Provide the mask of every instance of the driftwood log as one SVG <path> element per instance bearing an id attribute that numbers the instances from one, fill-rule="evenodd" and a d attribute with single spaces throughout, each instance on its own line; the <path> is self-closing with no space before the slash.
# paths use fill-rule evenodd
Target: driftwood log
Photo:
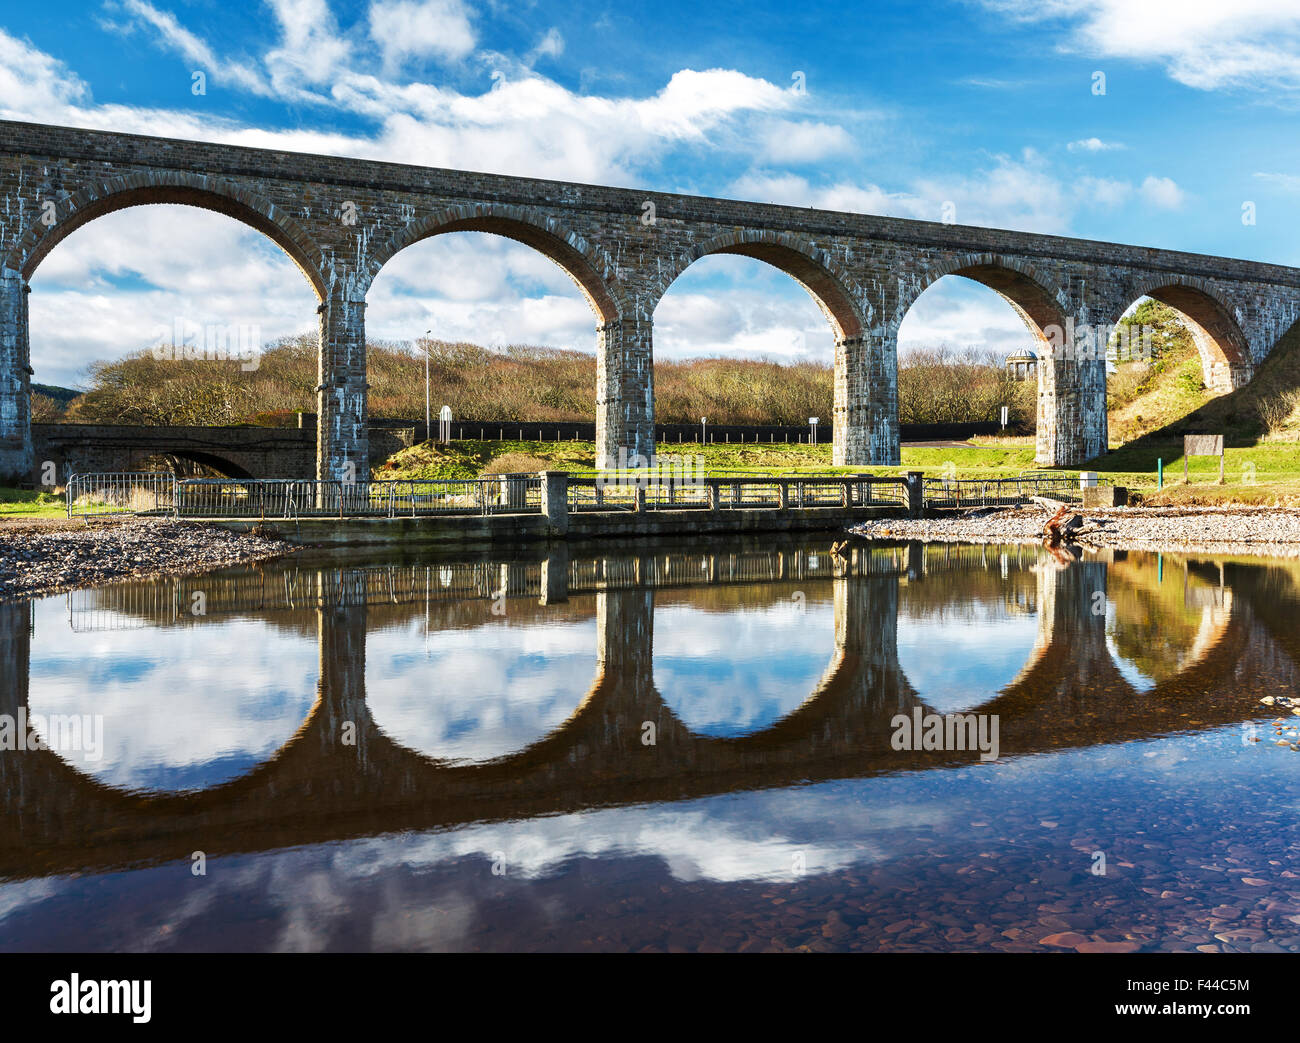
<path id="1" fill-rule="evenodd" d="M 1031 500 L 1049 513 L 1043 532 L 1045 544 L 1053 548 L 1058 547 L 1063 542 L 1072 542 L 1084 524 L 1084 519 L 1072 510 L 1066 503 L 1045 497 L 1034 496 Z"/>

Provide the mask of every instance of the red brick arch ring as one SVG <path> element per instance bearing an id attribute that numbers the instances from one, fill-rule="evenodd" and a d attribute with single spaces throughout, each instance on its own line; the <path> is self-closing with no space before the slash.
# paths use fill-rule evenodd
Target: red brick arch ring
<path id="1" fill-rule="evenodd" d="M 100 216 L 134 206 L 156 204 L 181 204 L 216 212 L 233 218 L 267 235 L 295 262 L 322 301 L 329 291 L 319 264 L 321 253 L 319 246 L 288 214 L 271 202 L 231 182 L 219 178 L 179 172 L 143 172 L 92 184 L 56 201 L 50 218 L 43 208 L 4 261 L 6 269 L 21 272 L 28 281 L 46 255 L 69 234 Z"/>

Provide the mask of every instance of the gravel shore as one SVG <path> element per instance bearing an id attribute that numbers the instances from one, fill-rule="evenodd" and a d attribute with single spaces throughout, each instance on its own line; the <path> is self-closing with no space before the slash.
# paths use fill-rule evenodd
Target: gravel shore
<path id="1" fill-rule="evenodd" d="M 128 579 L 190 574 L 277 557 L 293 552 L 296 547 L 283 541 L 196 524 L 134 520 L 87 525 L 55 521 L 11 522 L 0 527 L 0 601 L 37 597 Z"/>
<path id="2" fill-rule="evenodd" d="M 1263 507 L 1180 507 L 1160 508 L 1132 507 L 1077 510 L 1086 523 L 1075 539 L 1080 546 L 1267 555 L 1289 557 L 1300 556 L 1300 510 Z M 991 543 L 1041 543 L 1047 514 L 1041 507 L 966 512 L 949 517 L 920 519 L 882 519 L 853 527 L 850 531 L 860 538 L 896 541 Z"/>

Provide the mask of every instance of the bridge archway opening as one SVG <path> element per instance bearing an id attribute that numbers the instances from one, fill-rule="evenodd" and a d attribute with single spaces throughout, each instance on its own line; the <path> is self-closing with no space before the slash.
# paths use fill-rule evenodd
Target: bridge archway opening
<path id="1" fill-rule="evenodd" d="M 282 616 L 276 625 L 219 611 L 225 595 L 238 593 L 239 578 L 205 577 L 208 615 L 189 616 L 189 597 L 177 615 L 175 591 L 166 583 L 128 583 L 74 592 L 71 596 L 34 601 L 27 708 L 47 720 L 108 721 L 91 740 L 47 752 L 83 777 L 137 798 L 211 791 L 255 773 L 291 744 L 318 702 L 319 651 L 314 628 Z"/>
<path id="2" fill-rule="evenodd" d="M 179 189 L 150 188 L 118 193 L 76 210 L 37 244 L 24 269 L 30 274 L 29 333 L 33 383 L 92 391 L 44 420 L 65 418 L 84 423 L 142 425 L 226 425 L 277 409 L 314 409 L 312 394 L 285 389 L 294 383 L 271 349 L 281 340 L 315 327 L 319 289 L 315 275 L 303 283 L 302 244 L 290 241 L 284 230 L 222 196 Z"/>
<path id="3" fill-rule="evenodd" d="M 814 698 L 835 654 L 836 619 L 832 585 L 830 580 L 805 581 L 755 588 L 767 603 L 747 602 L 739 609 L 729 598 L 718 608 L 710 604 L 710 591 L 657 591 L 655 598 L 653 636 L 653 673 L 655 690 L 684 727 L 699 738 L 738 739 L 764 732 Z"/>
<path id="4" fill-rule="evenodd" d="M 254 229 L 273 242 L 289 257 L 312 288 L 318 300 L 323 300 L 327 292 L 326 282 L 316 267 L 316 251 L 303 234 L 285 224 L 276 223 L 270 205 L 254 205 L 220 191 L 194 184 L 148 184 L 121 188 L 75 206 L 55 210 L 55 220 L 51 223 L 41 222 L 44 227 L 28 252 L 20 270 L 29 282 L 44 260 L 56 246 L 83 227 L 108 215 L 142 206 L 184 206 L 223 215 Z"/>
<path id="5" fill-rule="evenodd" d="M 655 309 L 654 395 L 656 422 L 691 425 L 695 432 L 701 431 L 701 417 L 709 418 L 702 432 L 682 436 L 685 440 L 725 440 L 710 430 L 716 424 L 808 426 L 809 416 L 820 417 L 819 441 L 829 441 L 833 412 L 833 362 L 845 329 L 860 337 L 860 324 L 847 302 L 823 285 L 820 294 L 813 286 L 819 279 L 810 272 L 810 261 L 761 243 L 729 248 L 696 259 L 669 286 Z M 672 454 L 676 439 L 659 445 L 660 453 Z"/>
<path id="6" fill-rule="evenodd" d="M 1017 681 L 1036 661 L 1052 637 L 1040 601 L 1036 554 L 992 548 L 930 545 L 923 548 L 921 573 L 899 589 L 897 637 L 899 669 L 924 704 L 939 713 L 961 713 L 988 702 Z M 946 654 L 937 657 L 933 650 L 943 647 Z"/>
<path id="7" fill-rule="evenodd" d="M 366 706 L 375 725 L 390 741 L 439 765 L 463 767 L 506 761 L 563 729 L 578 709 L 596 674 L 597 625 L 593 597 L 571 599 L 557 621 L 554 609 L 535 611 L 532 605 L 513 608 L 507 616 L 466 628 L 465 604 L 453 602 L 408 606 L 381 627 L 373 626 L 367 633 L 365 671 Z M 486 604 L 474 606 L 487 614 Z"/>
<path id="8" fill-rule="evenodd" d="M 1188 560 L 1160 560 L 1156 553 L 1131 551 L 1111 563 L 1107 570 L 1106 613 L 1106 646 L 1122 676 L 1139 692 L 1148 691 L 1188 670 L 1208 654 L 1225 635 L 1232 616 L 1232 588 L 1219 585 L 1218 577 L 1205 575 L 1190 567 Z"/>
<path id="9" fill-rule="evenodd" d="M 425 350 L 431 355 L 430 411 L 435 422 L 441 405 L 450 405 L 454 418 L 590 422 L 595 410 L 597 330 L 593 328 L 592 315 L 599 324 L 618 311 L 603 289 L 593 289 L 586 259 L 579 263 L 540 232 L 484 218 L 445 225 L 404 247 L 382 266 L 368 292 L 366 318 L 369 337 L 370 414 L 424 421 Z"/>
<path id="10" fill-rule="evenodd" d="M 1142 292 L 1126 309 L 1117 327 L 1118 336 L 1112 337 L 1111 357 L 1122 356 L 1115 361 L 1150 361 L 1150 356 L 1164 352 L 1184 350 L 1180 327 L 1198 357 L 1203 387 L 1209 395 L 1225 394 L 1247 383 L 1253 374 L 1253 364 L 1245 337 L 1227 307 L 1204 289 L 1179 283 L 1143 287 Z"/>
<path id="11" fill-rule="evenodd" d="M 862 314 L 844 281 L 830 266 L 829 259 L 819 257 L 809 244 L 782 241 L 782 236 L 761 236 L 734 241 L 735 236 L 726 236 L 717 241 L 702 244 L 663 289 L 660 298 L 685 278 L 695 285 L 702 277 L 708 285 L 708 276 L 699 275 L 700 264 L 710 258 L 742 257 L 755 260 L 790 277 L 811 299 L 829 323 L 836 341 L 861 337 L 864 331 Z M 741 267 L 721 268 L 709 261 L 712 272 L 731 272 L 738 283 L 744 281 L 774 295 L 777 300 L 787 300 L 793 296 L 788 283 L 761 269 L 762 275 L 753 275 L 754 269 Z M 721 278 L 715 276 L 712 282 L 721 283 Z"/>
<path id="12" fill-rule="evenodd" d="M 927 283 L 907 301 L 898 326 L 899 416 L 901 424 L 1000 422 L 1002 406 L 1008 407 L 1008 428 L 1022 435 L 1034 435 L 1038 421 L 1038 371 L 1067 330 L 1065 314 L 1048 289 L 1022 272 L 989 264 L 973 264 L 957 267 Z"/>
<path id="13" fill-rule="evenodd" d="M 478 248 L 459 246 L 452 248 L 461 257 L 484 261 L 472 274 L 481 277 L 490 274 L 502 264 L 512 273 L 553 288 L 555 281 L 541 276 L 542 266 L 523 260 L 540 255 L 548 259 L 575 284 L 600 324 L 615 322 L 621 317 L 620 307 L 600 269 L 605 263 L 593 256 L 594 251 L 575 236 L 563 234 L 561 230 L 548 227 L 545 219 L 538 216 L 494 212 L 472 208 L 469 214 L 453 213 L 435 215 L 417 223 L 390 242 L 380 247 L 371 257 L 371 286 L 380 273 L 391 267 L 398 255 L 406 253 L 413 246 L 450 233 L 473 232 L 528 247 L 530 252 L 514 251 L 499 244 Z M 408 257 L 398 267 L 398 277 L 410 280 L 419 262 Z M 472 286 L 471 272 L 461 271 L 462 285 Z M 422 251 L 417 256 L 427 258 L 434 256 Z M 442 262 L 443 270 L 449 267 L 448 262 Z"/>
<path id="14" fill-rule="evenodd" d="M 239 464 L 216 455 L 199 451 L 183 450 L 170 450 L 163 453 L 150 454 L 133 463 L 131 470 L 148 471 L 170 471 L 179 478 L 224 478 L 246 480 L 258 477 Z"/>

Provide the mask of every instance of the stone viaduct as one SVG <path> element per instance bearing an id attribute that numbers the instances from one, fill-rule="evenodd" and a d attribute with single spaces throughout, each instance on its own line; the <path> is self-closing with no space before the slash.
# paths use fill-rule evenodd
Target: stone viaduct
<path id="1" fill-rule="evenodd" d="M 1300 319 L 1300 270 L 1239 260 L 995 229 L 604 187 L 12 122 L 0 122 L 0 474 L 27 474 L 32 468 L 28 284 L 44 257 L 75 229 L 103 214 L 144 203 L 186 204 L 221 212 L 264 232 L 296 262 L 319 298 L 318 477 L 364 476 L 368 466 L 365 310 L 368 288 L 386 263 L 407 246 L 442 233 L 470 230 L 506 236 L 542 251 L 574 279 L 592 308 L 596 325 L 598 465 L 613 466 L 619 456 L 654 453 L 653 316 L 662 294 L 693 262 L 713 254 L 738 254 L 768 262 L 800 282 L 823 310 L 835 336 L 834 462 L 838 465 L 890 465 L 899 462 L 896 331 L 914 300 L 945 274 L 967 277 L 996 290 L 1017 310 L 1039 348 L 1038 461 L 1044 465 L 1074 465 L 1106 451 L 1104 331 L 1143 295 L 1168 303 L 1190 319 L 1211 385 L 1223 391 L 1241 385 Z"/>

